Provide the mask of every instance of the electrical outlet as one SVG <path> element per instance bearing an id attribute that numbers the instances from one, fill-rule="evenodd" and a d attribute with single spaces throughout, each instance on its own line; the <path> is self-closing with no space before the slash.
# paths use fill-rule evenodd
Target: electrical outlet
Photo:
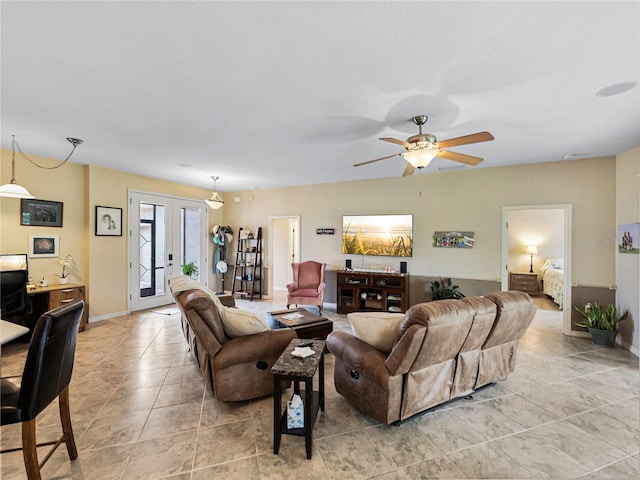
<path id="1" fill-rule="evenodd" d="M 617 290 L 617 285 L 615 284 L 610 284 L 609 287 L 610 290 Z"/>

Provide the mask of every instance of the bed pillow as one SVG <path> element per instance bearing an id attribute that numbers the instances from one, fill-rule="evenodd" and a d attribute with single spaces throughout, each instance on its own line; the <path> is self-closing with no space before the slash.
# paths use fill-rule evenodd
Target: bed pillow
<path id="1" fill-rule="evenodd" d="M 555 269 L 564 269 L 564 259 L 562 258 L 558 258 L 560 259 L 550 259 L 550 268 Z"/>
<path id="2" fill-rule="evenodd" d="M 353 335 L 382 352 L 386 354 L 390 353 L 399 335 L 399 327 L 400 323 L 404 317 L 404 313 L 372 312 L 356 312 L 346 315 L 351 324 Z"/>
<path id="3" fill-rule="evenodd" d="M 541 270 L 543 273 L 550 269 L 564 269 L 564 259 L 562 258 L 557 258 L 555 259 L 547 259 L 541 268 Z"/>
<path id="4" fill-rule="evenodd" d="M 222 306 L 221 312 L 221 319 L 224 332 L 230 338 L 235 338 L 259 333 L 270 330 L 263 319 L 258 315 L 253 312 L 236 308 Z"/>

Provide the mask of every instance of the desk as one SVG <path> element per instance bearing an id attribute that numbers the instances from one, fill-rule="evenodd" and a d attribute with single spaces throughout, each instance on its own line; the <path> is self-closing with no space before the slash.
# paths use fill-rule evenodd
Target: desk
<path id="1" fill-rule="evenodd" d="M 85 296 L 85 286 L 81 284 L 56 284 L 45 287 L 38 287 L 28 290 L 27 294 L 31 297 L 32 309 L 32 315 L 35 323 L 43 313 L 71 302 L 79 299 L 85 301 L 85 306 L 78 331 L 84 331 L 88 315 L 88 307 Z"/>
<path id="2" fill-rule="evenodd" d="M 0 320 L 0 344 L 4 344 L 21 336 L 29 332 L 29 329 L 20 325 L 9 322 L 4 320 Z"/>

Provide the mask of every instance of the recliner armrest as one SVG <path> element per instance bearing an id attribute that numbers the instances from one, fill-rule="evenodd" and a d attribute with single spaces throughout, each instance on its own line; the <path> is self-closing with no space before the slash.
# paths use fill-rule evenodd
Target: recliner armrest
<path id="1" fill-rule="evenodd" d="M 365 342 L 345 331 L 335 331 L 330 334 L 327 339 L 327 347 L 331 353 L 352 369 L 356 370 L 360 374 L 369 377 L 376 377 L 381 376 L 384 381 L 390 374 L 385 365 L 386 355 Z"/>
<path id="2" fill-rule="evenodd" d="M 286 289 L 287 288 L 289 295 L 297 289 L 297 285 L 294 283 L 290 283 L 286 285 Z"/>
<path id="3" fill-rule="evenodd" d="M 214 358 L 215 363 L 217 368 L 225 368 L 234 365 L 254 361 L 270 359 L 270 358 L 277 359 L 292 339 L 296 337 L 295 333 L 292 329 L 284 328 L 283 329 L 271 330 L 256 334 L 234 338 L 225 342 L 222 349 L 218 351 Z"/>

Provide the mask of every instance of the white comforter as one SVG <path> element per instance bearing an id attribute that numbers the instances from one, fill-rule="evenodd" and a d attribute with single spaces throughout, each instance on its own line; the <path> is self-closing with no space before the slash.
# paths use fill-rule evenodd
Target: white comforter
<path id="1" fill-rule="evenodd" d="M 555 303 L 559 305 L 560 309 L 563 309 L 564 274 L 564 269 L 552 268 L 547 268 L 543 274 L 543 293 L 552 297 Z"/>

